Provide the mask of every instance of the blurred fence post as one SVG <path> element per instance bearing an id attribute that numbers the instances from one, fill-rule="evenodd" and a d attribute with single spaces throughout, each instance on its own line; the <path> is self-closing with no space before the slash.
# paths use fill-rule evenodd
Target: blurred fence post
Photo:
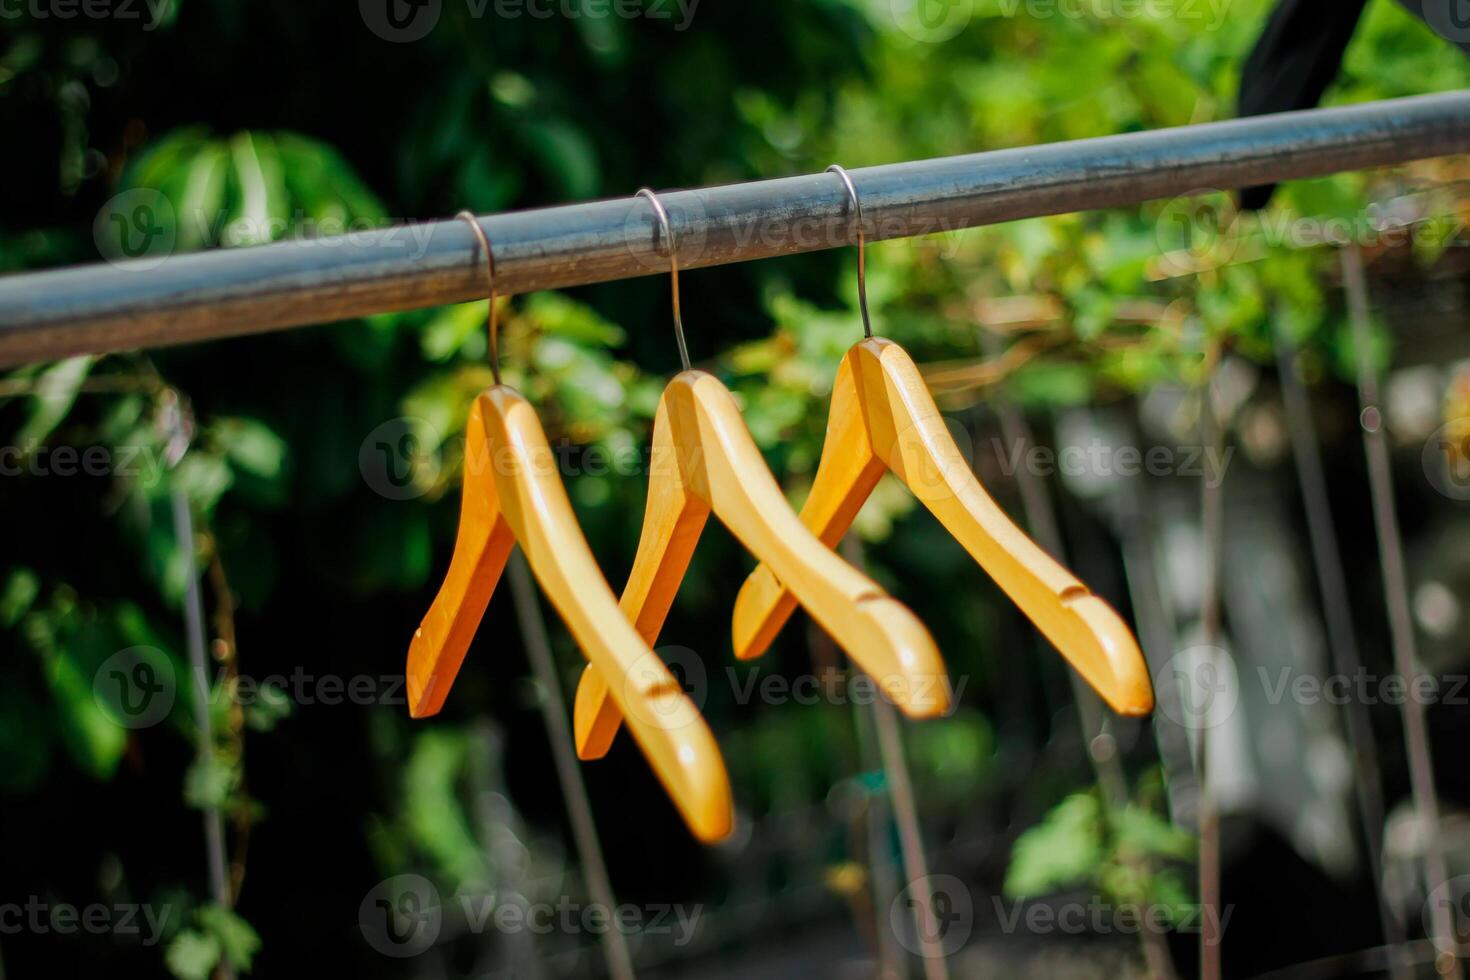
<path id="1" fill-rule="evenodd" d="M 948 980 L 949 974 L 936 912 L 932 878 L 929 873 L 909 770 L 903 750 L 902 738 L 894 707 L 880 696 L 872 699 L 873 715 L 886 783 L 889 789 L 898 830 L 905 883 L 914 898 L 917 939 L 921 948 L 926 980 Z M 840 549 L 850 563 L 861 571 L 865 565 L 861 542 L 854 534 L 847 534 Z"/>
<path id="2" fill-rule="evenodd" d="M 186 641 L 194 689 L 194 712 L 196 727 L 196 754 L 199 764 L 211 764 L 214 757 L 214 739 L 210 711 L 210 688 L 205 651 L 207 645 L 193 522 L 188 496 L 175 485 L 170 492 L 173 527 L 181 565 L 184 570 L 184 610 Z M 211 900 L 223 910 L 231 910 L 234 903 L 227 871 L 227 859 L 222 818 L 218 806 L 209 803 L 202 808 Z M 170 466 L 177 466 L 187 451 L 191 426 L 178 393 L 169 388 L 164 394 L 163 417 L 167 438 L 166 444 Z M 213 975 L 221 980 L 234 980 L 234 966 L 222 953 Z"/>
<path id="3" fill-rule="evenodd" d="M 1129 803 L 1129 789 L 1118 751 L 1117 742 L 1109 729 L 1109 721 L 1100 699 L 1069 665 L 1067 670 L 1085 746 L 1101 791 L 1105 811 L 1110 817 Z M 1021 497 L 1026 527 L 1035 541 L 1058 562 L 1067 565 L 1067 557 L 1052 499 L 1045 483 L 1034 470 L 1024 464 L 1016 468 L 1015 477 Z M 1007 451 L 1023 461 L 1035 439 L 1024 416 L 1001 386 L 988 401 L 1000 424 Z M 1141 945 L 1150 976 L 1156 980 L 1174 980 L 1175 973 L 1167 946 L 1162 936 L 1144 927 L 1140 932 Z M 991 332 L 980 330 L 982 348 L 989 357 L 1000 353 L 999 341 Z M 1145 875 L 1149 870 L 1148 858 L 1139 858 L 1134 866 Z M 1039 644 L 1050 647 L 1043 638 Z"/>
<path id="4" fill-rule="evenodd" d="M 1343 677 L 1357 676 L 1362 668 L 1343 565 L 1309 397 L 1297 371 L 1297 356 L 1277 321 L 1274 333 L 1284 413 L 1303 502 L 1333 666 Z M 1385 827 L 1380 763 L 1367 709 L 1361 701 L 1349 698 L 1343 704 L 1345 728 L 1354 762 L 1354 780 L 1368 864 L 1374 885 L 1384 942 L 1389 948 L 1389 970 L 1392 980 L 1409 980 L 1411 968 L 1402 955 L 1405 929 L 1390 907 L 1383 880 L 1382 843 Z"/>
<path id="5" fill-rule="evenodd" d="M 1370 318 L 1366 283 L 1360 248 L 1353 241 L 1339 251 L 1357 367 L 1357 383 L 1374 521 L 1380 552 L 1385 599 L 1389 613 L 1391 643 L 1395 670 L 1411 691 L 1419 689 L 1413 682 L 1420 676 L 1400 530 L 1397 517 L 1389 449 L 1379 399 L 1377 369 L 1372 360 Z M 1423 841 L 1425 890 L 1430 895 L 1448 879 L 1440 837 L 1439 806 L 1423 705 L 1416 696 L 1402 698 L 1400 714 L 1405 736 L 1413 801 Z M 1456 980 L 1464 976 L 1454 951 L 1457 947 L 1452 911 L 1446 902 L 1431 902 L 1432 937 L 1440 953 L 1435 965 L 1440 975 Z"/>
<path id="6" fill-rule="evenodd" d="M 588 890 L 594 902 L 603 906 L 611 917 L 615 914 L 614 895 L 597 834 L 595 821 L 580 773 L 571 731 L 566 717 L 564 696 L 556 671 L 545 626 L 528 568 L 520 549 L 514 549 L 507 564 L 507 571 L 519 625 L 536 680 L 541 690 L 541 710 Z M 602 930 L 601 943 L 609 974 L 615 980 L 633 980 L 634 972 L 626 939 L 618 927 Z"/>
<path id="7" fill-rule="evenodd" d="M 1207 747 L 1210 726 L 1204 723 L 1195 730 L 1196 766 L 1199 783 L 1198 827 L 1199 839 L 1199 901 L 1204 912 L 1200 948 L 1201 980 L 1222 980 L 1222 935 L 1216 931 L 1221 921 L 1221 865 L 1219 819 L 1209 784 Z M 1201 524 L 1203 563 L 1201 614 L 1202 644 L 1212 650 L 1218 647 L 1222 636 L 1222 613 L 1219 580 L 1222 562 L 1223 506 L 1223 472 L 1217 481 L 1212 481 L 1207 468 L 1201 480 Z M 1208 454 L 1222 452 L 1223 431 L 1214 412 L 1212 384 L 1219 356 L 1218 346 L 1206 340 L 1206 374 L 1199 389 L 1201 448 Z"/>

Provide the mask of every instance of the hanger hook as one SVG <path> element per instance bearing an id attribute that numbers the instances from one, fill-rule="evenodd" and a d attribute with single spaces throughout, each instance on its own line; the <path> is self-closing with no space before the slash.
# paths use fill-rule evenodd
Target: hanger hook
<path id="1" fill-rule="evenodd" d="M 498 326 L 496 278 L 493 253 L 487 236 L 479 221 L 472 212 L 465 210 L 457 213 L 456 218 L 466 221 L 473 230 L 479 246 L 485 257 L 485 266 L 489 289 L 489 305 L 487 317 L 487 324 L 489 343 L 489 355 L 494 382 L 497 386 L 501 384 L 501 379 L 498 349 Z"/>
<path id="2" fill-rule="evenodd" d="M 657 216 L 664 237 L 668 244 L 671 273 L 673 317 L 677 342 L 683 370 L 689 370 L 691 366 L 683 328 L 680 303 L 677 248 L 668 213 L 654 191 L 646 187 L 637 191 L 636 197 L 646 197 L 651 204 Z"/>
<path id="3" fill-rule="evenodd" d="M 866 339 L 873 337 L 867 300 L 865 274 L 865 235 L 863 222 L 861 201 L 854 184 L 846 170 L 838 164 L 831 164 L 825 171 L 839 175 L 847 191 L 856 218 L 857 230 L 858 268 L 858 288 L 861 315 Z"/>

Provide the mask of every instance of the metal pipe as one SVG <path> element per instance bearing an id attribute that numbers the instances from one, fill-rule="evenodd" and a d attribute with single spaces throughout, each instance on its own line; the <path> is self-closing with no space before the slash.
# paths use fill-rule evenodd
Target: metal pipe
<path id="1" fill-rule="evenodd" d="M 1044 215 L 1137 204 L 1149 200 L 1372 167 L 1470 150 L 1470 92 L 1454 92 L 856 169 L 849 174 L 861 195 L 869 241 L 914 236 Z M 245 334 L 483 298 L 485 289 L 473 232 L 463 221 L 445 220 L 324 238 L 0 277 L 0 366 Z M 689 269 L 849 245 L 857 241 L 845 188 L 837 176 L 825 173 L 661 194 L 678 242 L 680 267 Z M 622 198 L 483 217 L 482 226 L 493 246 L 500 293 L 515 294 L 667 272 L 652 210 L 631 195 Z"/>

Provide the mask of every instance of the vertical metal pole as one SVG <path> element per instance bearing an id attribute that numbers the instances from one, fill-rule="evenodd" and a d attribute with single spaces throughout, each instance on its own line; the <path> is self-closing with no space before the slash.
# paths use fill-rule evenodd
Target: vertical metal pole
<path id="1" fill-rule="evenodd" d="M 902 739 L 893 707 L 880 697 L 873 700 L 873 715 L 883 767 L 890 792 L 899 835 L 904 877 L 914 899 L 917 930 L 926 980 L 948 980 L 949 974 L 934 904 L 933 883 L 929 873 L 908 765 L 903 750 Z M 864 564 L 862 545 L 855 535 L 849 534 L 844 538 L 841 548 L 843 554 L 853 566 L 862 571 Z"/>
<path id="2" fill-rule="evenodd" d="M 1222 980 L 1222 962 L 1221 937 L 1217 931 L 1220 920 L 1221 880 L 1219 820 L 1209 782 L 1207 755 L 1209 724 L 1196 729 L 1196 763 L 1199 781 L 1199 890 L 1204 922 L 1201 934 L 1200 959 L 1202 980 Z M 1223 479 L 1212 483 L 1207 467 L 1201 483 L 1201 517 L 1204 565 L 1202 607 L 1202 638 L 1204 647 L 1215 648 L 1219 644 L 1222 630 L 1219 580 L 1222 556 L 1223 504 Z M 1212 348 L 1207 356 L 1210 370 L 1200 388 L 1200 425 L 1202 449 L 1219 455 L 1222 450 L 1222 434 L 1213 410 L 1211 386 L 1214 372 L 1215 352 Z"/>
<path id="3" fill-rule="evenodd" d="M 611 917 L 614 912 L 614 897 L 585 786 L 581 778 L 570 728 L 565 715 L 563 691 L 556 672 L 544 621 L 536 597 L 533 583 L 523 555 L 516 548 L 509 559 L 507 570 L 518 621 L 535 677 L 542 690 L 542 713 L 570 820 L 575 844 L 582 863 L 588 889 L 593 901 L 603 906 Z M 618 928 L 610 928 L 602 932 L 601 943 L 609 974 L 615 980 L 634 980 L 634 971 L 626 939 Z"/>
<path id="4" fill-rule="evenodd" d="M 1362 668 L 1346 581 L 1317 434 L 1306 389 L 1297 372 L 1298 357 L 1279 328 L 1274 332 L 1285 419 L 1292 443 L 1295 466 L 1302 494 L 1322 607 L 1335 671 L 1344 677 L 1357 676 Z M 1366 705 L 1356 699 L 1345 699 L 1343 706 L 1345 729 L 1354 760 L 1355 788 L 1368 865 L 1373 880 L 1384 941 L 1389 948 L 1389 970 L 1392 980 L 1410 980 L 1411 966 L 1404 956 L 1405 929 L 1391 908 L 1383 880 L 1382 845 L 1385 826 L 1380 764 Z"/>
<path id="5" fill-rule="evenodd" d="M 188 498 L 181 490 L 171 490 L 172 515 L 177 545 L 185 572 L 184 610 L 187 646 L 194 686 L 194 711 L 196 726 L 196 753 L 201 761 L 212 759 L 214 749 L 210 710 L 209 683 L 205 655 L 206 641 L 198 569 L 196 564 L 194 531 Z M 233 904 L 226 868 L 225 842 L 221 815 L 217 806 L 207 805 L 202 812 L 207 853 L 209 886 L 213 900 L 221 909 L 230 910 Z M 215 975 L 227 979 L 234 978 L 233 966 L 222 957 Z"/>
<path id="6" fill-rule="evenodd" d="M 1388 611 L 1395 669 L 1411 690 L 1417 690 L 1419 671 L 1400 528 L 1397 520 L 1389 451 L 1379 404 L 1378 379 L 1372 362 L 1368 298 L 1360 250 L 1354 242 L 1341 249 L 1341 264 L 1356 355 L 1358 390 L 1375 525 L 1383 569 L 1383 584 Z M 1403 698 L 1400 710 L 1409 762 L 1412 795 L 1424 845 L 1425 890 L 1430 894 L 1448 879 L 1440 837 L 1439 807 L 1424 709 L 1415 696 Z M 1431 911 L 1434 938 L 1440 952 L 1435 965 L 1440 975 L 1458 980 L 1464 975 L 1454 953 L 1456 942 L 1452 912 L 1447 903 L 1434 902 Z"/>
<path id="7" fill-rule="evenodd" d="M 892 930 L 882 916 L 897 898 L 901 890 L 897 883 L 897 874 L 888 849 L 888 829 L 891 818 L 891 806 L 886 794 L 869 793 L 866 800 L 864 818 L 867 834 L 868 864 L 872 878 L 871 886 L 875 916 L 874 928 L 878 957 L 878 975 L 881 980 L 907 980 L 908 972 Z M 882 769 L 881 753 L 876 740 L 875 724 L 868 706 L 853 701 L 853 716 L 864 770 Z"/>
<path id="8" fill-rule="evenodd" d="M 1077 708 L 1079 723 L 1090 760 L 1103 795 L 1104 806 L 1109 814 L 1127 805 L 1129 796 L 1126 777 L 1118 753 L 1116 740 L 1108 729 L 1109 720 L 1097 695 L 1073 669 L 1067 671 Z M 1058 562 L 1066 564 L 1066 553 L 1051 496 L 1044 481 L 1028 466 L 1017 467 L 1016 479 L 1027 527 L 1035 541 Z M 989 401 L 997 416 L 1007 448 L 1018 459 L 1025 459 L 1034 437 L 1024 416 L 1001 386 Z M 1149 928 L 1140 929 L 1141 944 L 1149 973 L 1154 980 L 1173 980 L 1175 973 L 1164 938 Z M 981 331 L 982 344 L 988 355 L 996 354 L 1000 346 L 992 333 Z M 1147 861 L 1141 861 L 1139 870 L 1148 873 Z"/>

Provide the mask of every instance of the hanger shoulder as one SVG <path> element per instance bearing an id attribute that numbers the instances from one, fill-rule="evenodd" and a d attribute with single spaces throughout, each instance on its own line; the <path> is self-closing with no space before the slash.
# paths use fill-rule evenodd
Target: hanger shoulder
<path id="1" fill-rule="evenodd" d="M 502 517 L 493 476 L 481 394 L 474 402 L 468 419 L 460 517 L 450 565 L 444 581 L 410 644 L 406 673 L 410 715 L 417 718 L 433 715 L 442 707 L 504 567 L 514 541 L 508 524 Z"/>
<path id="2" fill-rule="evenodd" d="M 519 395 L 504 386 L 492 390 L 486 402 L 486 420 L 495 462 L 495 477 L 504 513 L 540 585 L 591 663 L 605 676 L 619 678 L 609 689 L 640 747 L 696 835 L 707 842 L 729 835 L 734 811 L 724 762 L 707 724 L 658 656 L 652 652 L 620 610 L 581 532 L 534 409 Z"/>
<path id="3" fill-rule="evenodd" d="M 1116 612 L 1019 529 L 981 485 L 952 438 L 916 366 L 900 346 L 880 339 L 870 339 L 857 346 L 856 368 L 874 451 L 928 508 L 1092 686 L 1122 715 L 1142 715 L 1152 709 L 1152 686 L 1143 657 L 1131 632 Z"/>
<path id="4" fill-rule="evenodd" d="M 618 605 L 647 645 L 655 644 L 710 511 L 704 500 L 688 492 L 681 471 L 678 449 L 672 442 L 667 403 L 661 398 L 654 420 L 647 503 L 634 564 Z M 579 680 L 574 709 L 574 729 L 578 755 L 584 760 L 601 758 L 608 752 L 623 716 L 609 696 L 606 677 L 590 663 Z"/>
<path id="5" fill-rule="evenodd" d="M 884 468 L 872 448 L 860 405 L 850 353 L 841 360 L 834 383 L 823 449 L 813 483 L 800 512 L 800 520 L 827 548 L 836 548 L 880 478 Z M 735 602 L 732 625 L 735 654 L 740 660 L 762 656 L 797 606 L 797 599 L 778 579 L 767 564 L 761 562 L 742 585 Z"/>
<path id="6" fill-rule="evenodd" d="M 745 426 L 733 396 L 715 377 L 701 372 L 684 372 L 670 383 L 671 417 L 676 444 L 700 446 L 697 466 L 685 470 L 692 491 L 705 497 L 714 512 L 748 551 L 764 562 L 867 674 L 874 678 L 901 709 L 915 718 L 941 714 L 948 706 L 948 675 L 931 637 L 912 612 L 835 554 L 806 527 L 790 507 Z M 681 426 L 697 428 L 697 434 L 679 432 Z"/>

